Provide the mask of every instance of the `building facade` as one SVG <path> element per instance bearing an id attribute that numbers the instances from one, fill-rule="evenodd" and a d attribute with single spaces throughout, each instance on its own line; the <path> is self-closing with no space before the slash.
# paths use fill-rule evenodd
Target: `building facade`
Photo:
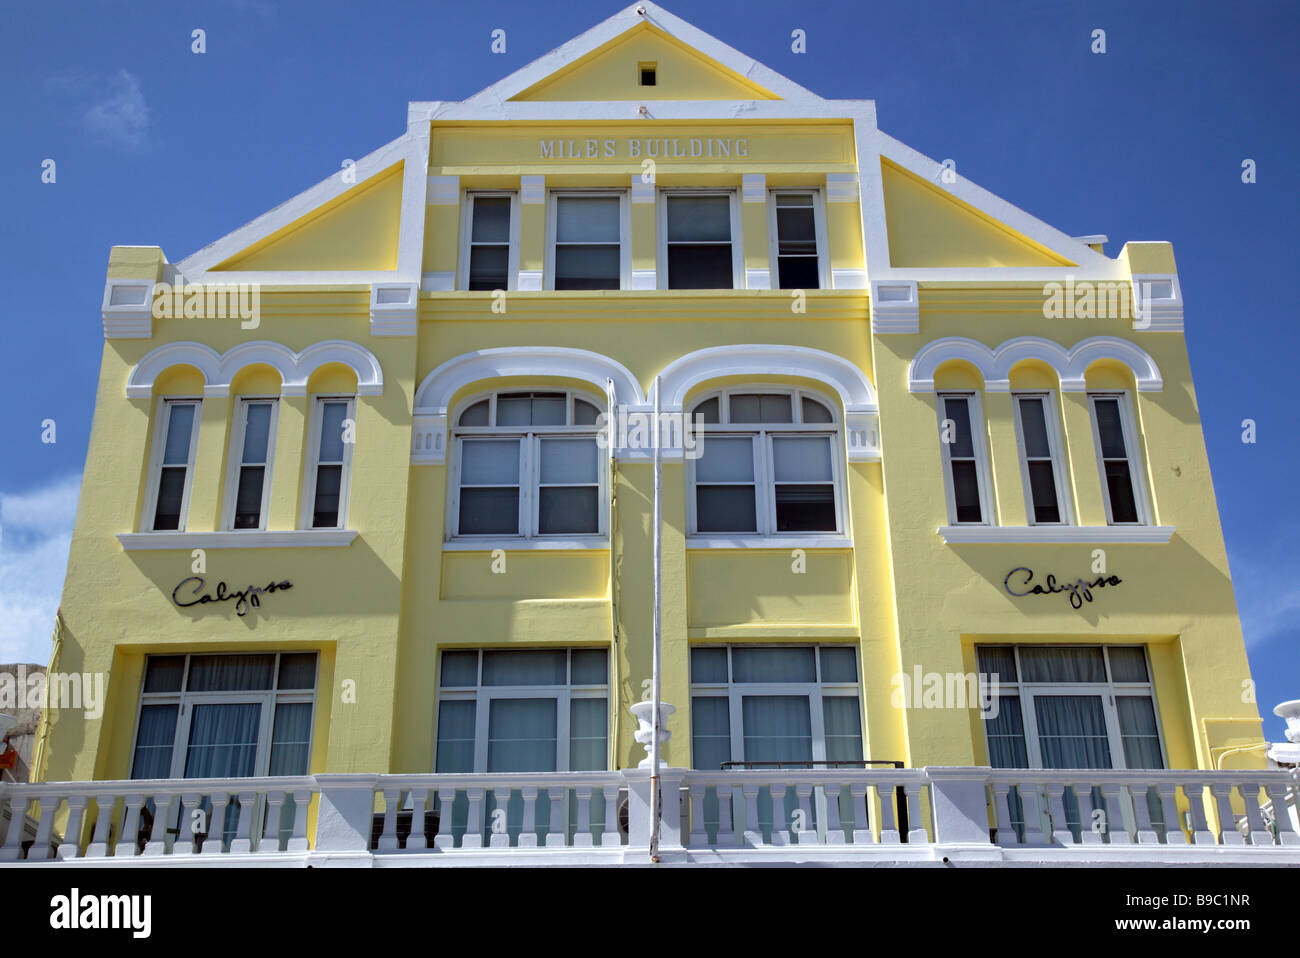
<path id="1" fill-rule="evenodd" d="M 1261 735 L 1189 367 L 1177 267 L 1167 242 L 1128 243 L 1108 257 L 1103 236 L 1068 237 L 879 131 L 872 100 L 824 100 L 649 3 L 630 8 L 464 102 L 411 102 L 405 134 L 294 199 L 177 264 L 153 246 L 112 249 L 103 306 L 105 350 L 52 672 L 108 673 L 102 716 L 50 709 L 38 771 L 46 782 L 356 774 L 605 772 L 635 767 L 643 752 L 629 707 L 649 694 L 653 600 L 654 392 L 662 409 L 662 698 L 675 706 L 664 761 L 681 769 L 715 770 L 728 763 L 1133 770 L 1262 768 Z M 520 797 L 506 789 L 456 819 L 506 806 L 511 836 L 519 835 Z"/>

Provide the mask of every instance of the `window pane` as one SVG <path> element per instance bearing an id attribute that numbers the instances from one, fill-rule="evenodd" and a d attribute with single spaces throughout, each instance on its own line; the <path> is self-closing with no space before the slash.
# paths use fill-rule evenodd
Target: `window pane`
<path id="1" fill-rule="evenodd" d="M 597 422 L 600 412 L 598 408 L 590 403 L 575 398 L 573 404 L 573 425 L 593 425 Z"/>
<path id="2" fill-rule="evenodd" d="M 161 470 L 155 514 L 153 525 L 154 530 L 179 530 L 186 474 L 186 467 L 166 467 Z"/>
<path id="3" fill-rule="evenodd" d="M 569 767 L 573 771 L 606 769 L 608 763 L 607 750 L 607 703 L 605 698 L 574 698 L 570 700 Z"/>
<path id="4" fill-rule="evenodd" d="M 863 757 L 858 696 L 823 696 L 823 716 L 826 757 L 828 761 L 861 761 Z"/>
<path id="5" fill-rule="evenodd" d="M 1119 407 L 1119 402 L 1115 399 L 1100 399 L 1093 400 L 1102 454 L 1104 458 L 1127 458 Z"/>
<path id="6" fill-rule="evenodd" d="M 834 487 L 830 484 L 780 484 L 775 487 L 776 531 L 785 532 L 808 531 L 835 531 L 837 526 L 834 503 Z"/>
<path id="7" fill-rule="evenodd" d="M 241 461 L 246 464 L 262 464 L 266 462 L 269 443 L 269 430 L 272 406 L 266 403 L 245 404 L 246 416 L 242 457 Z"/>
<path id="8" fill-rule="evenodd" d="M 604 686 L 608 684 L 608 652 L 603 649 L 576 649 L 571 652 L 571 685 L 599 685 Z"/>
<path id="9" fill-rule="evenodd" d="M 209 778 L 248 777 L 254 775 L 261 710 L 260 703 L 242 703 L 238 704 L 195 704 L 192 709 L 189 740 L 185 758 L 184 778 Z"/>
<path id="10" fill-rule="evenodd" d="M 260 526 L 262 498 L 265 474 L 265 466 L 245 466 L 240 469 L 237 489 L 234 522 L 234 529 L 254 529 Z"/>
<path id="11" fill-rule="evenodd" d="M 796 254 L 815 255 L 817 251 L 813 208 L 810 204 L 799 206 L 779 204 L 776 213 L 778 237 L 778 255 Z"/>
<path id="12" fill-rule="evenodd" d="M 1054 523 L 1061 521 L 1060 512 L 1057 498 L 1053 464 L 1048 460 L 1031 462 L 1027 464 L 1035 522 Z"/>
<path id="13" fill-rule="evenodd" d="M 465 773 L 474 771 L 475 722 L 476 704 L 473 700 L 440 701 L 438 716 L 438 734 L 436 771 L 440 773 Z"/>
<path id="14" fill-rule="evenodd" d="M 500 243 L 504 244 L 509 242 L 509 225 L 511 198 L 507 196 L 494 197 L 478 196 L 474 198 L 474 209 L 472 229 L 472 241 L 476 243 Z"/>
<path id="15" fill-rule="evenodd" d="M 698 486 L 696 490 L 696 510 L 697 528 L 699 532 L 756 532 L 755 498 L 753 486 L 736 486 L 716 485 L 712 486 Z"/>
<path id="16" fill-rule="evenodd" d="M 1145 682 L 1149 679 L 1144 650 L 1139 647 L 1109 647 L 1107 651 L 1109 660 L 1112 682 Z"/>
<path id="17" fill-rule="evenodd" d="M 779 648 L 733 648 L 732 660 L 735 683 L 816 682 L 814 649 L 810 647 Z"/>
<path id="18" fill-rule="evenodd" d="M 557 701 L 552 698 L 497 699 L 489 702 L 487 772 L 528 772 L 556 770 L 557 717 Z"/>
<path id="19" fill-rule="evenodd" d="M 470 290 L 487 291 L 508 289 L 509 247 L 501 244 L 500 246 L 475 246 L 471 248 L 468 286 Z"/>
<path id="20" fill-rule="evenodd" d="M 327 401 L 322 404 L 322 420 L 319 461 L 337 463 L 342 461 L 344 457 L 343 424 L 346 417 L 348 404 L 342 401 Z"/>
<path id="21" fill-rule="evenodd" d="M 729 421 L 733 423 L 789 423 L 793 421 L 792 416 L 791 396 L 782 394 L 733 394 L 729 401 Z"/>
<path id="22" fill-rule="evenodd" d="M 680 242 L 729 241 L 731 237 L 730 222 L 730 196 L 689 196 L 679 195 L 667 197 L 667 239 L 669 243 Z"/>
<path id="23" fill-rule="evenodd" d="M 693 412 L 693 417 L 703 417 L 703 422 L 707 424 L 717 424 L 719 421 L 719 401 L 718 396 L 697 404 Z"/>
<path id="24" fill-rule="evenodd" d="M 1086 682 L 1091 683 L 1102 683 L 1106 681 L 1102 652 L 1099 647 L 1066 647 L 1062 648 L 1024 647 L 1020 649 L 1020 660 L 1025 682 L 1060 683 Z"/>
<path id="25" fill-rule="evenodd" d="M 541 468 L 540 481 L 544 484 L 559 484 L 596 483 L 598 479 L 598 447 L 595 439 L 586 438 L 542 439 L 541 444 Z"/>
<path id="26" fill-rule="evenodd" d="M 291 775 L 306 775 L 309 769 L 312 703 L 283 703 L 276 706 L 273 725 L 273 730 L 268 772 L 270 776 Z"/>
<path id="27" fill-rule="evenodd" d="M 164 450 L 163 463 L 167 465 L 187 465 L 189 458 L 189 451 L 191 443 L 191 435 L 196 409 L 195 404 L 168 403 L 167 408 L 169 412 L 168 426 Z"/>
<path id="28" fill-rule="evenodd" d="M 519 439 L 470 440 L 462 440 L 461 485 L 516 485 L 519 480 Z"/>
<path id="29" fill-rule="evenodd" d="M 458 529 L 459 534 L 498 534 L 517 535 L 519 530 L 519 488 L 463 488 L 460 492 L 460 503 Z"/>
<path id="30" fill-rule="evenodd" d="M 826 437 L 773 437 L 774 474 L 776 482 L 788 482 L 828 481 L 832 479 L 830 439 Z"/>
<path id="31" fill-rule="evenodd" d="M 619 289 L 621 280 L 621 264 L 619 246 L 581 245 L 557 246 L 555 253 L 555 270 L 554 285 L 557 290 Z"/>
<path id="32" fill-rule="evenodd" d="M 196 655 L 191 657 L 187 691 L 245 691 L 268 690 L 273 689 L 275 658 L 274 654 L 252 654 L 248 655 Z"/>
<path id="33" fill-rule="evenodd" d="M 1101 696 L 1053 695 L 1034 696 L 1034 705 L 1037 722 L 1039 744 L 1044 768 L 1095 769 L 1108 769 L 1112 766 Z"/>
<path id="34" fill-rule="evenodd" d="M 514 394 L 497 396 L 497 414 L 496 425 L 503 426 L 528 425 L 532 424 L 532 399 L 531 394 Z"/>
<path id="35" fill-rule="evenodd" d="M 731 760 L 730 735 L 730 721 L 728 699 L 720 696 L 697 696 L 692 698 L 691 730 L 692 734 L 692 764 L 695 769 L 718 770 L 723 763 Z"/>
<path id="36" fill-rule="evenodd" d="M 820 280 L 818 260 L 815 256 L 805 257 L 782 256 L 778 258 L 778 283 L 780 289 L 819 289 Z"/>
<path id="37" fill-rule="evenodd" d="M 731 245 L 691 245 L 679 244 L 669 246 L 667 251 L 668 267 L 668 285 L 670 289 L 732 289 L 734 282 Z"/>
<path id="38" fill-rule="evenodd" d="M 1019 403 L 1022 431 L 1026 455 L 1031 458 L 1047 458 L 1051 455 L 1047 432 L 1043 401 L 1040 397 L 1020 398 Z"/>
<path id="39" fill-rule="evenodd" d="M 753 440 L 747 437 L 721 437 L 709 436 L 700 442 L 701 457 L 695 462 L 696 482 L 748 482 L 753 480 Z"/>
<path id="40" fill-rule="evenodd" d="M 1130 469 L 1127 461 L 1120 460 L 1105 462 L 1105 470 L 1112 522 L 1117 523 L 1133 523 L 1139 521 Z"/>
<path id="41" fill-rule="evenodd" d="M 962 397 L 944 399 L 945 418 L 951 420 L 954 428 L 946 435 L 952 437 L 948 447 L 950 457 L 968 458 L 974 455 L 969 406 L 969 399 Z"/>
<path id="42" fill-rule="evenodd" d="M 982 509 L 980 500 L 977 469 L 974 461 L 953 461 L 951 465 L 954 498 L 956 509 L 956 518 L 958 522 L 972 522 L 977 523 L 982 521 Z"/>
<path id="43" fill-rule="evenodd" d="M 281 654 L 277 686 L 281 690 L 301 690 L 314 688 L 316 672 L 316 652 L 292 653 Z"/>
<path id="44" fill-rule="evenodd" d="M 132 779 L 152 779 L 169 778 L 171 766 L 179 706 L 175 704 L 163 705 L 145 705 L 141 707 L 131 774 Z"/>
<path id="45" fill-rule="evenodd" d="M 1115 696 L 1125 758 L 1126 767 L 1137 769 L 1159 769 L 1164 767 L 1153 702 L 1149 696 Z"/>
<path id="46" fill-rule="evenodd" d="M 726 683 L 728 679 L 727 664 L 727 648 L 696 648 L 691 651 L 691 682 L 701 684 Z"/>
<path id="47" fill-rule="evenodd" d="M 833 417 L 829 409 L 819 401 L 804 397 L 802 401 L 802 417 L 804 423 L 829 423 L 833 421 Z"/>
<path id="48" fill-rule="evenodd" d="M 482 400 L 472 405 L 463 411 L 459 420 L 459 426 L 489 426 L 490 400 Z"/>
<path id="49" fill-rule="evenodd" d="M 744 755 L 746 761 L 776 761 L 789 762 L 812 761 L 811 720 L 808 696 L 742 696 L 742 711 Z"/>
<path id="50" fill-rule="evenodd" d="M 1016 683 L 1017 677 L 1014 650 L 1009 647 L 990 647 L 986 646 L 977 649 L 978 670 L 981 676 L 988 676 L 990 684 L 995 680 L 999 683 Z"/>
<path id="51" fill-rule="evenodd" d="M 147 667 L 143 691 L 147 693 L 162 692 L 180 692 L 184 672 L 185 656 L 148 656 Z"/>
<path id="52" fill-rule="evenodd" d="M 323 465 L 318 467 L 313 512 L 313 526 L 330 528 L 338 526 L 342 467 L 337 465 Z"/>
<path id="53" fill-rule="evenodd" d="M 478 663 L 479 655 L 477 651 L 444 651 L 442 654 L 440 683 L 441 687 L 472 687 L 478 685 Z"/>
<path id="54" fill-rule="evenodd" d="M 557 197 L 556 212 L 556 242 L 561 243 L 618 243 L 620 238 L 620 198 L 616 196 L 603 197 Z"/>
<path id="55" fill-rule="evenodd" d="M 598 503 L 598 490 L 595 486 L 573 487 L 550 486 L 539 489 L 539 534 L 596 534 L 599 530 Z"/>
<path id="56" fill-rule="evenodd" d="M 821 669 L 821 678 L 824 683 L 839 682 L 857 682 L 856 649 L 847 647 L 824 647 L 820 649 Z"/>
<path id="57" fill-rule="evenodd" d="M 533 394 L 531 409 L 531 424 L 536 425 L 566 425 L 566 396 L 562 393 Z"/>
<path id="58" fill-rule="evenodd" d="M 483 686 L 565 685 L 567 681 L 567 655 L 565 651 L 538 650 L 522 651 L 489 650 L 484 652 L 483 671 Z"/>
<path id="59" fill-rule="evenodd" d="M 990 708 L 984 717 L 984 722 L 988 745 L 990 766 L 996 768 L 1029 768 L 1020 699 L 1014 695 L 999 696 L 996 714 Z"/>

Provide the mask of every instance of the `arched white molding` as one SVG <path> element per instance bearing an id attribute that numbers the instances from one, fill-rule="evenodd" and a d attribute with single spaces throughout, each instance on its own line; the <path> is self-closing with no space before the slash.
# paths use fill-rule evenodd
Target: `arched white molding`
<path id="1" fill-rule="evenodd" d="M 1063 392 L 1081 392 L 1086 390 L 1086 369 L 1099 359 L 1113 359 L 1132 369 L 1138 391 L 1159 391 L 1164 387 L 1161 375 L 1153 358 L 1133 342 L 1114 337 L 1100 336 L 1085 340 L 1068 349 L 1053 341 L 1037 337 L 1020 337 L 1007 341 L 992 349 L 974 340 L 962 337 L 950 337 L 933 341 L 917 352 L 909 367 L 909 391 L 916 393 L 935 391 L 934 376 L 940 365 L 953 360 L 963 360 L 972 364 L 981 373 L 987 392 L 1006 392 L 1010 390 L 1010 371 L 1017 363 L 1029 359 L 1042 360 L 1057 373 Z"/>
<path id="2" fill-rule="evenodd" d="M 464 387 L 486 379 L 506 377 L 562 377 L 591 383 L 599 396 L 604 394 L 607 380 L 613 380 L 616 404 L 640 410 L 646 406 L 646 398 L 635 376 L 623 365 L 601 353 L 569 347 L 521 346 L 491 348 L 462 354 L 445 362 L 428 374 L 417 389 L 414 407 L 412 462 L 416 464 L 440 464 L 445 461 L 448 406 L 453 396 Z"/>
<path id="3" fill-rule="evenodd" d="M 844 407 L 846 434 L 850 461 L 876 461 L 880 456 L 877 395 L 875 388 L 861 368 L 843 357 L 813 348 L 776 344 L 747 344 L 705 348 L 673 360 L 660 374 L 663 393 L 662 408 L 665 413 L 680 413 L 687 394 L 695 387 L 705 382 L 726 377 L 780 374 L 805 378 L 824 384 L 837 393 Z"/>
<path id="4" fill-rule="evenodd" d="M 150 397 L 157 378 L 165 369 L 182 364 L 194 366 L 204 375 L 204 396 L 227 396 L 234 377 L 241 370 L 256 363 L 268 365 L 280 372 L 283 396 L 305 396 L 310 376 L 324 364 L 337 362 L 349 366 L 357 376 L 358 395 L 380 395 L 383 390 L 382 369 L 376 357 L 364 347 L 350 341 L 327 341 L 316 343 L 298 354 L 282 344 L 268 341 L 256 341 L 241 344 L 220 355 L 204 344 L 189 342 L 168 343 L 155 348 L 139 361 L 129 375 L 126 390 L 128 398 Z"/>

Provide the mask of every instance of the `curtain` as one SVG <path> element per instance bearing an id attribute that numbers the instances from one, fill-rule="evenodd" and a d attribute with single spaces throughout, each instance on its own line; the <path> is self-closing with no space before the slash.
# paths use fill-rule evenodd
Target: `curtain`
<path id="1" fill-rule="evenodd" d="M 1152 698 L 1146 696 L 1117 695 L 1115 699 L 1123 744 L 1126 767 L 1137 769 L 1160 769 L 1164 767 Z"/>
<path id="2" fill-rule="evenodd" d="M 532 698 L 510 699 L 492 699 L 489 706 L 487 772 L 556 771 L 557 703 L 554 698 Z"/>
<path id="3" fill-rule="evenodd" d="M 820 651 L 821 671 L 821 680 L 825 683 L 836 682 L 857 683 L 856 649 L 851 647 L 822 647 Z"/>
<path id="4" fill-rule="evenodd" d="M 1113 682 L 1148 682 L 1148 675 L 1143 647 L 1109 647 L 1108 654 Z"/>
<path id="5" fill-rule="evenodd" d="M 1092 695 L 1035 695 L 1034 699 L 1039 741 L 1043 767 L 1049 769 L 1112 769 L 1109 744 L 1101 696 Z"/>
<path id="6" fill-rule="evenodd" d="M 812 683 L 816 681 L 815 652 L 811 647 L 790 648 L 736 648 L 732 650 L 733 681 L 737 683 Z M 747 750 L 747 759 L 754 760 L 755 756 L 749 755 Z M 806 703 L 806 697 L 798 699 Z"/>
<path id="7" fill-rule="evenodd" d="M 1106 677 L 1102 651 L 1100 647 L 1023 647 L 1020 651 L 1020 662 L 1024 672 L 1023 681 L 1028 682 L 1055 683 L 1105 683 Z"/>
<path id="8" fill-rule="evenodd" d="M 254 775 L 261 707 L 260 703 L 241 703 L 237 704 L 197 704 L 193 706 L 184 773 L 185 778 L 210 778 L 247 777 Z"/>
<path id="9" fill-rule="evenodd" d="M 483 665 L 483 686 L 541 686 L 564 685 L 567 680 L 567 657 L 565 651 L 485 651 Z M 521 771 L 529 769 L 513 769 Z"/>
<path id="10" fill-rule="evenodd" d="M 745 760 L 753 761 L 810 762 L 812 757 L 811 721 L 808 696 L 804 695 L 775 696 L 742 696 L 742 712 Z"/>
<path id="11" fill-rule="evenodd" d="M 132 779 L 157 779 L 170 777 L 178 709 L 176 704 L 164 705 L 146 705 L 141 708 L 138 733 L 131 775 Z"/>
<path id="12" fill-rule="evenodd" d="M 608 666 L 608 651 L 604 649 L 576 649 L 571 652 L 571 684 L 576 686 L 591 685 L 607 686 L 609 681 Z"/>
<path id="13" fill-rule="evenodd" d="M 978 671 L 983 676 L 988 676 L 988 682 L 1013 683 L 1017 682 L 1017 674 L 1014 650 L 1010 647 L 985 646 L 977 649 Z"/>
<path id="14" fill-rule="evenodd" d="M 268 775 L 273 776 L 287 776 L 304 775 L 308 773 L 312 707 L 310 703 L 286 703 L 276 706 L 273 728 Z"/>
<path id="15" fill-rule="evenodd" d="M 277 686 L 278 690 L 309 690 L 315 688 L 316 666 L 316 653 L 281 653 Z"/>
<path id="16" fill-rule="evenodd" d="M 268 690 L 273 688 L 275 658 L 274 654 L 255 654 L 251 655 L 196 655 L 191 657 L 187 691 L 245 691 Z"/>

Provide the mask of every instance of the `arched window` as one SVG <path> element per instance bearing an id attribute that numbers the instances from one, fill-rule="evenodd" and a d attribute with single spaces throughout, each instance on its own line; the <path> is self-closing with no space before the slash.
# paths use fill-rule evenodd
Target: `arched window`
<path id="1" fill-rule="evenodd" d="M 451 536 L 544 538 L 602 535 L 605 530 L 605 470 L 596 439 L 596 423 L 601 411 L 596 398 L 572 391 L 538 389 L 500 392 L 470 400 L 458 411 L 453 428 L 454 455 L 448 527 Z"/>
<path id="2" fill-rule="evenodd" d="M 807 390 L 744 387 L 724 390 L 702 398 L 691 409 L 692 421 L 701 416 L 705 426 L 699 443 L 700 457 L 689 461 L 688 476 L 691 487 L 687 517 L 692 534 L 774 535 L 811 532 L 835 534 L 844 532 L 839 425 L 830 400 Z"/>

